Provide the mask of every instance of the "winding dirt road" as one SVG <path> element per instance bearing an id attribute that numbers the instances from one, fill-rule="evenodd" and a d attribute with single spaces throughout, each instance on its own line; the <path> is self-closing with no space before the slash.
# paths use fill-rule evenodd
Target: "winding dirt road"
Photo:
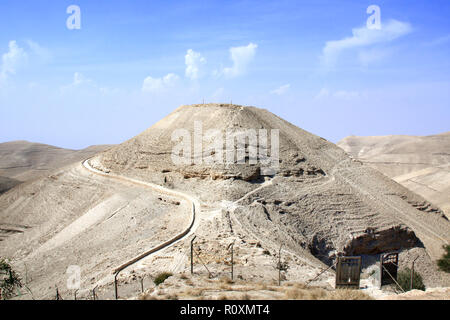
<path id="1" fill-rule="evenodd" d="M 184 193 L 166 188 L 159 185 L 130 178 L 110 173 L 103 172 L 92 167 L 89 162 L 90 158 L 82 162 L 82 166 L 89 171 L 95 174 L 125 182 L 127 182 L 143 186 L 164 194 L 184 199 L 191 203 L 192 207 L 191 215 L 191 221 L 188 227 L 182 232 L 170 239 L 146 251 L 132 259 L 117 267 L 112 271 L 116 275 L 128 267 L 148 256 L 152 254 L 168 248 L 172 246 L 179 241 L 191 235 L 198 226 L 198 219 L 196 219 L 196 215 L 200 212 L 200 203 L 198 199 Z"/>

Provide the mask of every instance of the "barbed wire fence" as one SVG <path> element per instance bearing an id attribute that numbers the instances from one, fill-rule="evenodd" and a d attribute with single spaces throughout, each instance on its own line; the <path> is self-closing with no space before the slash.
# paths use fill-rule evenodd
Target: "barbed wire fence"
<path id="1" fill-rule="evenodd" d="M 214 243 L 194 237 L 184 251 L 184 255 L 186 258 L 184 265 L 184 273 L 191 271 L 192 276 L 203 276 L 209 280 L 215 280 L 227 279 L 228 283 L 233 283 L 236 279 L 245 280 L 246 269 L 251 269 L 249 262 L 248 258 L 240 257 L 240 246 L 236 244 L 236 240 L 232 241 L 227 244 L 219 243 Z M 155 280 L 149 275 L 133 276 L 128 275 L 124 275 L 117 279 L 118 293 L 118 299 L 137 297 L 145 292 L 151 286 L 145 283 L 146 282 Z M 72 294 L 65 299 L 70 300 L 94 300 L 115 299 L 114 291 L 115 287 L 114 282 L 112 282 L 102 287 L 97 286 L 92 289 L 88 290 L 82 295 L 78 295 L 79 290 L 72 291 Z M 284 279 L 282 275 L 288 270 L 287 262 L 282 259 L 281 246 L 277 253 L 272 255 L 273 279 L 277 278 L 279 286 Z M 56 286 L 55 300 L 65 300 Z"/>
<path id="2" fill-rule="evenodd" d="M 236 239 L 229 241 L 208 241 L 194 236 L 188 243 L 181 254 L 184 258 L 180 261 L 174 263 L 172 271 L 182 274 L 190 274 L 195 277 L 204 277 L 209 280 L 225 280 L 230 284 L 238 280 L 247 280 L 253 276 L 252 267 L 262 260 L 248 261 L 255 256 L 244 255 L 245 249 L 240 246 Z M 126 274 L 119 278 L 117 282 L 119 294 L 117 299 L 137 298 L 149 288 L 156 288 L 157 284 L 153 283 L 158 274 L 152 276 L 147 272 L 152 270 L 147 270 L 142 274 Z M 111 282 L 103 286 L 96 286 L 90 289 L 78 290 L 67 291 L 62 294 L 56 285 L 53 297 L 54 300 L 104 300 L 115 299 L 115 283 Z M 262 254 L 270 256 L 273 275 L 273 284 L 281 286 L 290 267 L 286 259 L 287 254 L 282 252 L 283 245 L 275 252 L 272 247 L 272 252 L 259 246 L 263 250 Z M 327 267 L 320 270 L 308 279 L 305 283 L 307 288 L 324 274 L 336 266 L 336 261 Z M 24 284 L 25 292 L 18 290 L 16 295 L 10 298 L 25 298 L 30 297 L 34 300 L 34 296 L 28 285 L 28 275 L 26 275 Z M 397 286 L 404 292 L 403 288 L 398 284 L 394 276 L 388 273 Z M 270 270 L 265 268 L 264 272 Z"/>

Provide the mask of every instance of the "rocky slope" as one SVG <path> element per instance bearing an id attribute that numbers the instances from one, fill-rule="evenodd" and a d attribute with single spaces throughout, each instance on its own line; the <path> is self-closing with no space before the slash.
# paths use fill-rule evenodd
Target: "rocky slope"
<path id="1" fill-rule="evenodd" d="M 342 148 L 354 158 L 366 163 L 416 193 L 420 195 L 443 210 L 446 215 L 450 218 L 450 131 L 442 134 L 427 136 L 382 136 L 360 137 L 354 136 L 348 137 L 337 143 Z M 427 203 L 419 204 L 424 210 L 432 210 Z"/>
<path id="2" fill-rule="evenodd" d="M 219 279 L 229 275 L 229 245 L 234 242 L 235 277 L 246 283 L 272 283 L 277 280 L 278 272 L 275 268 L 280 248 L 283 259 L 290 267 L 282 276 L 291 282 L 306 283 L 335 262 L 338 255 L 363 255 L 364 272 L 368 273 L 382 252 L 400 250 L 400 268 L 407 266 L 417 257 L 415 269 L 422 274 L 426 285 L 432 287 L 449 284 L 449 276 L 438 272 L 433 261 L 442 255 L 442 244 L 450 242 L 450 224 L 436 207 L 428 205 L 429 210 L 422 210 L 425 200 L 372 168 L 352 159 L 340 148 L 324 139 L 303 130 L 267 111 L 253 107 L 218 104 L 208 104 L 181 107 L 136 137 L 100 153 L 88 160 L 92 167 L 104 172 L 106 176 L 98 176 L 77 163 L 59 169 L 42 178 L 26 182 L 0 195 L 0 256 L 10 258 L 14 267 L 25 277 L 36 298 L 54 298 L 56 285 L 63 296 L 72 298 L 73 292 L 66 288 L 68 266 L 77 265 L 82 269 L 79 297 L 88 297 L 96 287 L 100 298 L 114 298 L 113 269 L 182 232 L 190 222 L 192 209 L 186 201 L 167 196 L 126 180 L 107 178 L 109 174 L 150 182 L 172 189 L 199 200 L 196 222 L 191 234 L 168 248 L 146 257 L 128 268 L 119 277 L 120 297 L 135 297 L 140 289 L 137 279 L 154 277 L 159 273 L 168 271 L 181 276 L 190 270 L 189 248 L 191 239 L 196 234 L 195 277 Z M 312 283 L 332 289 L 334 273 L 331 268 Z M 236 138 L 236 143 L 226 144 L 226 135 Z M 186 162 L 178 162 L 177 155 L 189 155 Z M 228 153 L 233 161 L 218 161 L 221 154 L 224 160 Z M 187 144 L 200 138 L 201 146 Z M 251 132 L 259 134 L 255 140 Z"/>
<path id="3" fill-rule="evenodd" d="M 387 251 L 423 248 L 424 262 L 430 270 L 434 269 L 431 261 L 440 256 L 442 244 L 449 241 L 450 225 L 439 209 L 429 204 L 425 200 L 371 168 L 353 160 L 340 148 L 324 139 L 307 132 L 265 110 L 233 105 L 208 104 L 200 105 L 182 106 L 138 136 L 95 157 L 90 163 L 98 168 L 162 184 L 167 184 L 195 195 L 208 206 L 221 209 L 234 216 L 247 232 L 255 235 L 275 247 L 282 244 L 299 253 L 313 256 L 328 264 L 332 263 L 338 254 L 376 255 Z M 279 167 L 274 174 L 265 174 L 264 165 L 251 163 L 251 139 L 245 140 L 245 164 L 207 164 L 195 160 L 195 155 L 216 155 L 215 142 L 206 132 L 211 129 L 218 130 L 223 138 L 230 132 L 238 136 L 245 130 L 279 130 Z M 200 153 L 195 154 L 195 147 L 191 148 L 192 162 L 187 164 L 173 164 L 172 153 L 179 140 L 172 141 L 173 132 L 179 129 L 186 130 L 192 142 L 195 138 L 195 121 L 201 123 L 204 142 Z M 236 150 L 219 141 L 223 148 L 223 156 Z M 253 190 L 251 195 L 239 200 L 246 193 Z M 425 203 L 428 210 L 420 210 Z M 271 145 L 266 144 L 265 149 L 271 149 Z"/>
<path id="4" fill-rule="evenodd" d="M 82 160 L 111 147 L 107 145 L 91 146 L 81 150 L 72 150 L 60 148 L 48 145 L 23 141 L 11 141 L 13 142 L 0 143 L 0 194 L 23 182 L 48 175 L 52 171 Z"/>

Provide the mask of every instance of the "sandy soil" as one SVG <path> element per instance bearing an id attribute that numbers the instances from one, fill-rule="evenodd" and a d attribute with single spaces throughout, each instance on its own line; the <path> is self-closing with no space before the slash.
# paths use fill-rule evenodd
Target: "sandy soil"
<path id="1" fill-rule="evenodd" d="M 105 145 L 93 146 L 80 150 L 72 150 L 60 148 L 48 145 L 23 141 L 11 141 L 13 142 L 0 143 L 0 194 L 23 182 L 47 176 L 54 170 L 58 169 L 83 160 L 111 147 L 110 145 Z"/>
<path id="2" fill-rule="evenodd" d="M 183 232 L 191 223 L 192 202 L 196 202 L 196 221 L 190 233 L 178 241 L 142 259 L 125 269 L 119 276 L 119 297 L 124 298 L 137 297 L 142 277 L 146 288 L 152 288 L 152 279 L 162 272 L 172 272 L 175 279 L 181 279 L 190 272 L 189 257 L 190 242 L 195 233 L 195 274 L 191 280 L 196 288 L 213 285 L 218 296 L 228 290 L 226 286 L 219 290 L 221 279 L 230 275 L 230 254 L 228 246 L 234 242 L 236 285 L 251 287 L 257 284 L 272 286 L 278 277 L 277 263 L 280 246 L 282 259 L 290 268 L 281 274 L 284 280 L 301 286 L 335 263 L 337 255 L 364 255 L 365 288 L 374 296 L 383 296 L 368 275 L 382 252 L 400 250 L 400 268 L 407 266 L 417 257 L 416 268 L 429 288 L 450 284 L 449 276 L 438 272 L 434 262 L 442 253 L 442 244 L 450 242 L 450 223 L 429 203 L 423 211 L 425 200 L 373 169 L 349 158 L 345 152 L 330 142 L 296 127 L 265 110 L 257 108 L 215 104 L 183 106 L 141 134 L 92 158 L 89 164 L 102 175 L 87 170 L 81 162 L 53 172 L 44 178 L 24 183 L 0 196 L 0 220 L 3 232 L 0 243 L 0 256 L 10 257 L 14 266 L 23 274 L 35 298 L 54 298 L 56 285 L 63 297 L 72 297 L 74 292 L 66 288 L 68 265 L 80 265 L 82 272 L 82 287 L 78 293 L 78 298 L 89 298 L 94 287 L 99 298 L 114 298 L 113 269 Z M 280 129 L 280 167 L 276 174 L 264 175 L 260 164 L 213 164 L 174 165 L 171 159 L 172 143 L 171 134 L 177 127 L 193 131 L 193 120 L 202 121 L 203 129 L 233 130 L 237 134 L 244 128 Z M 330 269 L 310 284 L 331 291 L 334 284 L 334 270 Z M 167 295 L 190 289 L 189 281 L 178 281 Z M 210 152 L 210 146 L 205 144 L 203 152 Z M 283 293 L 266 297 L 286 297 Z M 165 193 L 167 189 L 174 190 L 172 196 Z M 291 293 L 291 298 L 306 293 Z"/>
<path id="3" fill-rule="evenodd" d="M 339 142 L 338 145 L 351 155 L 352 157 L 370 165 L 389 177 L 441 208 L 450 219 L 450 132 L 429 136 L 383 136 L 361 137 L 354 136 L 348 137 Z"/>
<path id="4" fill-rule="evenodd" d="M 66 270 L 71 265 L 81 266 L 82 276 L 82 288 L 85 292 L 106 278 L 110 278 L 112 270 L 119 265 L 140 253 L 170 238 L 172 234 L 181 232 L 190 221 L 190 205 L 185 201 L 167 196 L 130 183 L 112 181 L 90 173 L 79 163 L 47 178 L 19 186 L 2 196 L 1 218 L 2 224 L 21 226 L 24 230 L 9 234 L 0 243 L 0 255 L 11 259 L 16 268 L 24 277 L 35 298 L 50 298 L 54 296 L 56 285 L 62 295 L 67 294 L 66 283 L 67 279 Z M 80 298 L 85 293 L 81 289 Z"/>
<path id="5" fill-rule="evenodd" d="M 394 295 L 390 295 L 383 298 L 385 300 L 450 300 L 450 288 L 430 288 L 425 291 L 415 290 L 409 291 L 405 293 Z"/>

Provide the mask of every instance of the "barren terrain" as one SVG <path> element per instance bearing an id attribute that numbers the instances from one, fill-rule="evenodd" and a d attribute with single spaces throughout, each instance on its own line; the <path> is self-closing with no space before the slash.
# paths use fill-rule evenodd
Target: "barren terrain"
<path id="1" fill-rule="evenodd" d="M 450 131 L 439 135 L 425 136 L 383 136 L 361 137 L 353 136 L 347 137 L 337 144 L 352 156 L 352 157 L 370 165 L 389 177 L 441 208 L 450 219 Z"/>
<path id="2" fill-rule="evenodd" d="M 60 148 L 48 145 L 23 141 L 13 141 L 11 142 L 0 143 L 0 194 L 23 182 L 45 176 L 54 170 L 83 160 L 112 146 L 106 145 L 93 146 L 80 150 L 72 150 Z"/>
<path id="3" fill-rule="evenodd" d="M 82 284 L 77 296 L 87 298 L 95 287 L 98 298 L 114 298 L 113 274 L 117 267 L 165 243 L 170 243 L 130 265 L 118 275 L 120 298 L 138 297 L 141 277 L 148 291 L 144 297 L 191 297 L 196 295 L 191 290 L 212 287 L 213 292 L 205 298 L 221 298 L 228 291 L 233 298 L 245 291 L 248 297 L 286 298 L 305 297 L 308 293 L 301 291 L 307 283 L 318 289 L 317 294 L 324 298 L 338 297 L 337 293 L 326 293 L 333 289 L 334 272 L 332 267 L 318 277 L 321 272 L 334 265 L 337 255 L 363 255 L 363 284 L 367 294 L 376 297 L 386 294 L 377 289 L 375 273 L 371 272 L 381 253 L 400 250 L 400 268 L 407 266 L 417 257 L 416 270 L 422 274 L 427 287 L 449 286 L 450 278 L 436 269 L 435 260 L 442 255 L 442 245 L 450 242 L 450 224 L 439 208 L 370 167 L 353 160 L 341 149 L 324 139 L 307 132 L 263 109 L 233 105 L 207 104 L 181 107 L 136 137 L 96 155 L 83 164 L 79 162 L 55 171 L 43 178 L 17 186 L 0 196 L 0 217 L 3 233 L 0 243 L 0 256 L 10 257 L 13 264 L 26 278 L 28 286 L 36 298 L 54 298 L 56 285 L 63 296 L 70 297 L 75 293 L 66 287 L 68 265 L 80 265 Z M 279 168 L 274 172 L 266 173 L 264 164 L 249 162 L 248 146 L 254 142 L 246 140 L 246 163 L 209 163 L 175 164 L 171 158 L 174 142 L 171 138 L 175 129 L 184 129 L 192 135 L 195 121 L 201 122 L 203 132 L 214 129 L 224 132 L 229 130 L 238 137 L 244 129 L 279 129 L 280 155 Z M 281 274 L 287 286 L 296 286 L 296 292 L 286 293 L 289 288 L 271 290 L 278 278 L 277 264 L 281 245 L 281 258 L 289 267 Z M 156 288 L 150 280 L 162 272 L 174 273 L 162 287 Z M 193 157 L 217 154 L 207 136 L 200 152 Z M 234 284 L 222 279 L 230 276 L 230 246 L 234 242 Z M 190 276 L 189 254 L 190 242 L 195 235 L 194 275 Z M 192 226 L 193 204 L 195 208 L 195 221 Z M 170 286 L 169 291 L 161 293 L 165 286 Z M 182 236 L 174 242 L 169 241 L 178 235 Z M 259 288 L 253 294 L 249 288 Z"/>

